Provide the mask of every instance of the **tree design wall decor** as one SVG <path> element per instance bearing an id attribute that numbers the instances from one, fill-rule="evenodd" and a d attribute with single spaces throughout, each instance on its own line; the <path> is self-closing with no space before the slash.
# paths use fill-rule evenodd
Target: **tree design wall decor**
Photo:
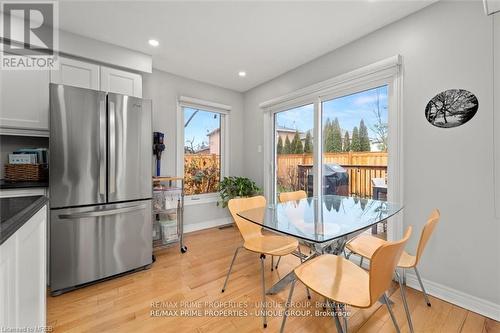
<path id="1" fill-rule="evenodd" d="M 469 121 L 476 113 L 478 109 L 478 100 L 476 96 L 467 90 L 459 89 L 449 89 L 438 94 L 429 101 L 425 109 L 425 115 L 427 120 L 434 126 L 444 128 L 449 128 L 459 126 Z"/>

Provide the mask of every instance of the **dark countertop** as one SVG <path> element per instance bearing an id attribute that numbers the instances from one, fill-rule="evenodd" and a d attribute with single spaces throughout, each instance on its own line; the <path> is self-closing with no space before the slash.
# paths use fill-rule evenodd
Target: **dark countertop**
<path id="1" fill-rule="evenodd" d="M 0 181 L 0 189 L 8 189 L 29 188 L 33 188 L 48 187 L 48 182 L 8 182 L 2 179 Z"/>
<path id="2" fill-rule="evenodd" d="M 0 198 L 0 245 L 2 244 L 21 227 L 37 212 L 45 205 L 47 204 L 48 200 L 45 196 L 28 196 L 26 197 L 18 197 Z"/>

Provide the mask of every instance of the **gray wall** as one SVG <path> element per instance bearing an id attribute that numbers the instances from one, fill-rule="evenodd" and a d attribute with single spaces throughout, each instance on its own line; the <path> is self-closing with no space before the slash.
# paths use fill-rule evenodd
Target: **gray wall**
<path id="1" fill-rule="evenodd" d="M 404 79 L 403 106 L 404 138 L 404 195 L 405 201 L 404 224 L 416 227 L 408 248 L 414 249 L 422 226 L 431 210 L 437 206 L 442 212 L 442 220 L 429 244 L 420 269 L 424 278 L 481 298 L 500 304 L 499 221 L 494 216 L 493 153 L 493 94 L 492 17 L 485 16 L 481 2 L 439 2 L 412 15 L 302 66 L 245 93 L 245 106 L 244 121 L 245 127 L 244 152 L 245 175 L 263 184 L 263 154 L 257 151 L 258 145 L 263 144 L 263 118 L 259 103 L 397 54 L 403 55 Z M 424 109 L 429 99 L 439 92 L 450 88 L 463 88 L 475 93 L 479 100 L 479 111 L 471 121 L 461 127 L 450 129 L 440 129 L 432 126 L 425 120 Z"/>
<path id="2" fill-rule="evenodd" d="M 192 80 L 154 69 L 152 74 L 143 74 L 143 98 L 152 99 L 153 107 L 153 130 L 165 133 L 165 140 L 166 150 L 162 156 L 162 175 L 174 175 L 176 171 L 176 150 L 179 145 L 176 141 L 177 115 L 176 107 L 179 96 L 187 96 L 232 106 L 229 117 L 230 139 L 230 152 L 229 171 L 230 175 L 241 175 L 243 171 L 243 154 L 241 148 L 243 144 L 243 128 L 242 124 L 243 118 L 243 97 L 241 93 Z M 186 206 L 185 211 L 185 221 L 186 225 L 228 217 L 229 215 L 226 209 L 218 208 L 214 202 L 209 204 Z"/>

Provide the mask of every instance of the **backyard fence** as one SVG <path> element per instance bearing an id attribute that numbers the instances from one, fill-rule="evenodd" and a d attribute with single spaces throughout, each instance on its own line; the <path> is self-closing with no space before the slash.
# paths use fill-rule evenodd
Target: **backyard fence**
<path id="1" fill-rule="evenodd" d="M 220 155 L 212 154 L 184 154 L 184 168 L 185 190 L 186 195 L 217 192 L 220 180 Z"/>
<path id="2" fill-rule="evenodd" d="M 323 158 L 324 164 L 337 164 L 343 167 L 347 172 L 349 176 L 349 195 L 354 195 L 362 197 L 371 197 L 373 189 L 371 179 L 374 178 L 385 178 L 387 171 L 387 152 L 344 152 L 340 153 L 324 153 Z M 281 154 L 277 156 L 277 173 L 279 190 L 283 191 L 302 190 L 307 190 L 307 180 L 309 175 L 312 171 L 313 158 L 312 154 Z"/>

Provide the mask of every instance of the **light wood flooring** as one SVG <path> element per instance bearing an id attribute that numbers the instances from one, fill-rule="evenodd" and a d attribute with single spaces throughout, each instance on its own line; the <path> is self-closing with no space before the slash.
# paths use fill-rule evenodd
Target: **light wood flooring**
<path id="1" fill-rule="evenodd" d="M 261 318 L 250 313 L 260 309 L 261 289 L 259 256 L 241 249 L 237 259 L 225 293 L 220 292 L 235 248 L 241 244 L 241 238 L 234 228 L 207 230 L 190 234 L 184 239 L 189 251 L 182 255 L 176 246 L 156 253 L 157 260 L 151 269 L 93 285 L 56 297 L 47 297 L 47 324 L 52 326 L 55 332 L 233 332 L 241 333 L 252 332 L 279 332 L 282 317 L 278 316 L 269 318 L 267 329 L 263 329 Z M 500 323 L 433 297 L 431 297 L 432 307 L 427 307 L 420 292 L 408 288 L 408 299 L 416 332 L 429 332 L 500 333 Z M 349 332 L 395 332 L 386 308 L 378 304 L 365 310 L 350 309 Z M 286 332 L 336 332 L 332 317 L 296 316 L 287 321 Z M 251 315 L 242 317 L 200 316 L 186 317 L 164 312 L 157 317 L 151 315 L 152 310 L 180 309 L 181 302 L 192 302 L 188 308 L 192 310 L 221 310 L 221 306 L 231 306 L 233 310 L 245 310 Z M 268 287 L 300 263 L 297 257 L 289 256 L 283 258 L 277 271 L 270 272 L 270 260 L 266 260 L 265 278 Z M 307 299 L 304 286 L 297 282 L 293 301 L 300 303 L 298 310 L 322 311 L 321 306 L 316 306 L 315 302 L 320 302 L 321 298 L 313 294 L 310 307 L 304 303 Z M 391 298 L 395 303 L 394 310 L 403 333 L 409 331 L 401 301 L 399 289 L 394 289 Z M 288 295 L 289 287 L 277 295 L 267 297 L 267 301 L 273 303 L 271 310 L 281 310 Z M 208 308 L 217 304 L 219 308 Z M 202 308 L 196 308 L 200 303 Z"/>

